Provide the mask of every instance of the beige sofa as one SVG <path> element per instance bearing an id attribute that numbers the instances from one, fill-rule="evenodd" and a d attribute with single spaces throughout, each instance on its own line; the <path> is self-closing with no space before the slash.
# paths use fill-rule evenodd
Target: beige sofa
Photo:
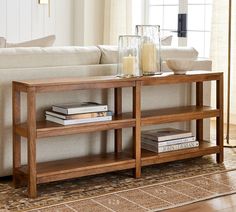
<path id="1" fill-rule="evenodd" d="M 103 46 L 92 46 L 90 47 L 63 47 L 37 48 L 22 48 L 0 49 L 0 72 L 1 76 L 0 81 L 1 90 L 0 95 L 0 136 L 0 176 L 10 175 L 12 171 L 12 119 L 11 82 L 14 80 L 51 78 L 60 77 L 73 77 L 97 75 L 116 75 L 117 47 Z M 37 144 L 37 161 L 47 161 L 86 155 L 101 152 L 108 152 L 113 151 L 113 131 L 100 133 L 99 132 L 39 140 Z M 169 107 L 191 104 L 191 87 L 188 85 L 167 85 L 169 86 L 149 87 L 145 87 L 142 92 L 143 101 L 141 106 L 146 109 Z M 111 110 L 113 109 L 113 90 L 95 90 L 91 91 L 79 91 L 39 94 L 37 97 L 37 120 L 44 119 L 44 111 L 53 104 L 80 101 L 95 101 L 108 104 Z M 197 58 L 197 53 L 193 48 L 177 49 L 166 47 L 163 51 L 163 59 L 178 57 L 186 58 L 191 57 Z M 124 99 L 123 108 L 124 111 L 131 111 L 131 89 L 126 88 L 123 94 Z M 194 65 L 194 69 L 211 70 L 211 61 L 207 60 L 197 60 Z M 131 138 L 132 129 L 124 129 L 124 148 L 128 148 L 132 145 Z M 23 163 L 26 163 L 26 142 L 23 138 L 22 147 L 22 151 Z M 22 108 L 24 108 L 21 119 L 26 120 L 26 102 L 22 101 Z M 189 123 L 177 123 L 172 125 L 178 127 L 189 128 Z M 168 71 L 167 67 L 163 65 L 164 71 Z"/>

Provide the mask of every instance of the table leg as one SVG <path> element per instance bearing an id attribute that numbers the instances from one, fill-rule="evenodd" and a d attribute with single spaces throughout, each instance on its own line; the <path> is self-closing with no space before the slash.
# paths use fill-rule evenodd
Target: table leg
<path id="1" fill-rule="evenodd" d="M 28 194 L 30 198 L 36 198 L 37 196 L 37 178 L 36 173 L 37 175 L 36 166 L 36 105 L 35 92 L 34 88 L 30 88 L 28 89 L 27 98 L 27 102 L 28 112 L 27 116 L 28 130 L 28 174 L 29 172 L 28 181 Z"/>
<path id="2" fill-rule="evenodd" d="M 134 140 L 133 145 L 134 149 L 133 152 L 136 164 L 135 169 L 135 177 L 137 178 L 141 177 L 141 82 L 137 81 L 135 87 L 133 87 L 133 116 L 136 120 L 136 124 L 134 128 L 133 129 L 133 138 Z"/>
<path id="3" fill-rule="evenodd" d="M 13 82 L 12 87 L 12 102 L 13 120 L 13 183 L 15 188 L 16 188 L 20 187 L 21 183 L 21 181 L 18 176 L 17 171 L 17 170 L 21 165 L 21 136 L 19 136 L 16 132 L 16 125 L 20 123 L 21 116 L 20 112 L 21 110 L 20 106 L 21 108 L 20 90 L 19 92 Z"/>
<path id="4" fill-rule="evenodd" d="M 203 106 L 203 82 L 196 82 L 196 105 L 199 106 Z M 198 141 L 201 142 L 203 141 L 203 119 L 201 119 L 196 121 L 196 136 Z"/>
<path id="5" fill-rule="evenodd" d="M 122 88 L 115 88 L 114 93 L 115 91 L 115 114 L 116 116 L 121 114 L 122 112 Z M 122 151 L 122 129 L 115 129 L 115 153 L 118 153 Z"/>
<path id="6" fill-rule="evenodd" d="M 218 81 L 217 79 L 216 91 L 217 99 L 217 109 L 221 110 L 220 111 L 220 115 L 221 116 L 217 117 L 216 124 L 216 140 L 218 147 L 219 145 L 220 150 L 221 151 L 217 154 L 216 159 L 218 163 L 222 163 L 223 161 L 224 154 L 223 143 L 224 138 L 223 119 L 223 110 L 224 94 L 224 90 L 223 73 Z"/>

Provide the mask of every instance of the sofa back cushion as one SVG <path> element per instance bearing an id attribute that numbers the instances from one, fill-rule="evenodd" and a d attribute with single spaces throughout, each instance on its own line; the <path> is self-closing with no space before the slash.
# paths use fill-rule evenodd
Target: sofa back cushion
<path id="1" fill-rule="evenodd" d="M 78 47 L 74 46 L 72 47 L 52 47 L 42 48 L 38 47 L 26 48 L 4 48 L 0 49 L 0 69 L 9 68 L 26 68 L 43 67 L 66 66 L 86 65 L 90 65 L 99 64 L 100 60 L 101 54 L 100 50 L 95 46 L 87 47 Z"/>
<path id="2" fill-rule="evenodd" d="M 198 52 L 195 48 L 191 47 L 176 47 L 164 46 L 166 47 L 162 47 L 162 51 L 161 54 L 162 58 L 164 61 L 170 59 L 191 59 L 196 60 L 198 57 Z"/>
<path id="3" fill-rule="evenodd" d="M 6 46 L 6 48 L 10 48 L 23 47 L 49 47 L 53 46 L 54 43 L 56 39 L 56 36 L 54 35 L 51 35 L 37 39 L 27 41 L 19 43 L 8 43 L 7 41 Z"/>
<path id="4" fill-rule="evenodd" d="M 162 46 L 161 53 L 163 62 L 164 61 L 168 59 L 181 59 L 179 58 L 186 59 L 194 59 L 194 60 L 198 58 L 198 52 L 192 47 L 176 47 L 166 46 Z M 111 64 L 118 63 L 118 47 L 116 46 L 99 45 L 98 47 L 101 51 L 101 64 Z"/>

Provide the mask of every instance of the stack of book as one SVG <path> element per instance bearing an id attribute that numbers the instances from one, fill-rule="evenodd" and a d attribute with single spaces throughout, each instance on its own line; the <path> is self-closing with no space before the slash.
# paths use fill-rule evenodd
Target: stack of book
<path id="1" fill-rule="evenodd" d="M 142 133 L 142 148 L 151 151 L 158 153 L 166 152 L 184 149 L 198 147 L 200 142 L 196 141 L 196 136 L 193 136 L 192 132 L 177 129 L 171 128 L 163 128 L 165 129 L 160 129 L 144 131 Z"/>
<path id="2" fill-rule="evenodd" d="M 51 110 L 50 111 L 46 111 L 46 120 L 49 121 L 64 125 L 68 125 L 79 124 L 95 122 L 108 121 L 112 120 L 112 112 L 108 111 L 108 107 L 109 106 L 100 104 L 93 102 L 84 102 L 82 103 L 65 104 L 61 105 L 53 105 Z"/>

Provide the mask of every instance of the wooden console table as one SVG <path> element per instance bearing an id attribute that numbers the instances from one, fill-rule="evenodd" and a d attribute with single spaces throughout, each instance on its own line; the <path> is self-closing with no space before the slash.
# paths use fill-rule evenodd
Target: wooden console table
<path id="1" fill-rule="evenodd" d="M 217 72 L 195 71 L 185 75 L 164 74 L 160 76 L 122 79 L 111 76 L 105 76 L 81 78 L 53 79 L 21 81 L 13 81 L 13 175 L 15 188 L 24 185 L 28 185 L 28 193 L 29 197 L 33 198 L 37 196 L 37 184 L 108 172 L 129 169 L 134 169 L 134 176 L 137 178 L 141 176 L 141 167 L 149 165 L 212 154 L 216 154 L 218 163 L 223 162 L 223 73 Z M 115 114 L 112 121 L 65 126 L 46 121 L 37 122 L 36 118 L 36 93 L 94 89 L 114 89 L 114 110 Z M 42 138 L 98 131 L 110 130 L 115 129 L 114 148 L 114 153 L 110 153 L 92 156 L 40 163 L 36 161 L 36 142 L 38 138 Z M 154 125 L 175 122 L 189 121 L 191 120 L 197 120 L 196 131 L 197 140 L 200 141 L 200 146 L 196 148 L 175 151 L 159 154 L 145 150 L 141 150 L 141 130 L 142 126 Z M 192 106 L 179 107 L 146 111 L 141 111 L 141 90 L 143 86 L 155 86 L 163 84 L 177 84 L 179 83 L 196 83 L 196 105 Z M 216 109 L 203 105 L 203 81 L 216 81 L 217 100 Z M 203 140 L 203 119 L 213 117 L 217 117 L 216 145 Z M 122 88 L 129 87 L 133 88 L 133 111 L 129 113 L 122 113 Z M 122 128 L 133 128 L 133 150 L 132 154 L 128 153 L 122 151 Z M 21 165 L 21 137 L 27 138 L 28 150 L 28 165 Z M 21 123 L 21 92 L 27 93 L 27 123 Z"/>

